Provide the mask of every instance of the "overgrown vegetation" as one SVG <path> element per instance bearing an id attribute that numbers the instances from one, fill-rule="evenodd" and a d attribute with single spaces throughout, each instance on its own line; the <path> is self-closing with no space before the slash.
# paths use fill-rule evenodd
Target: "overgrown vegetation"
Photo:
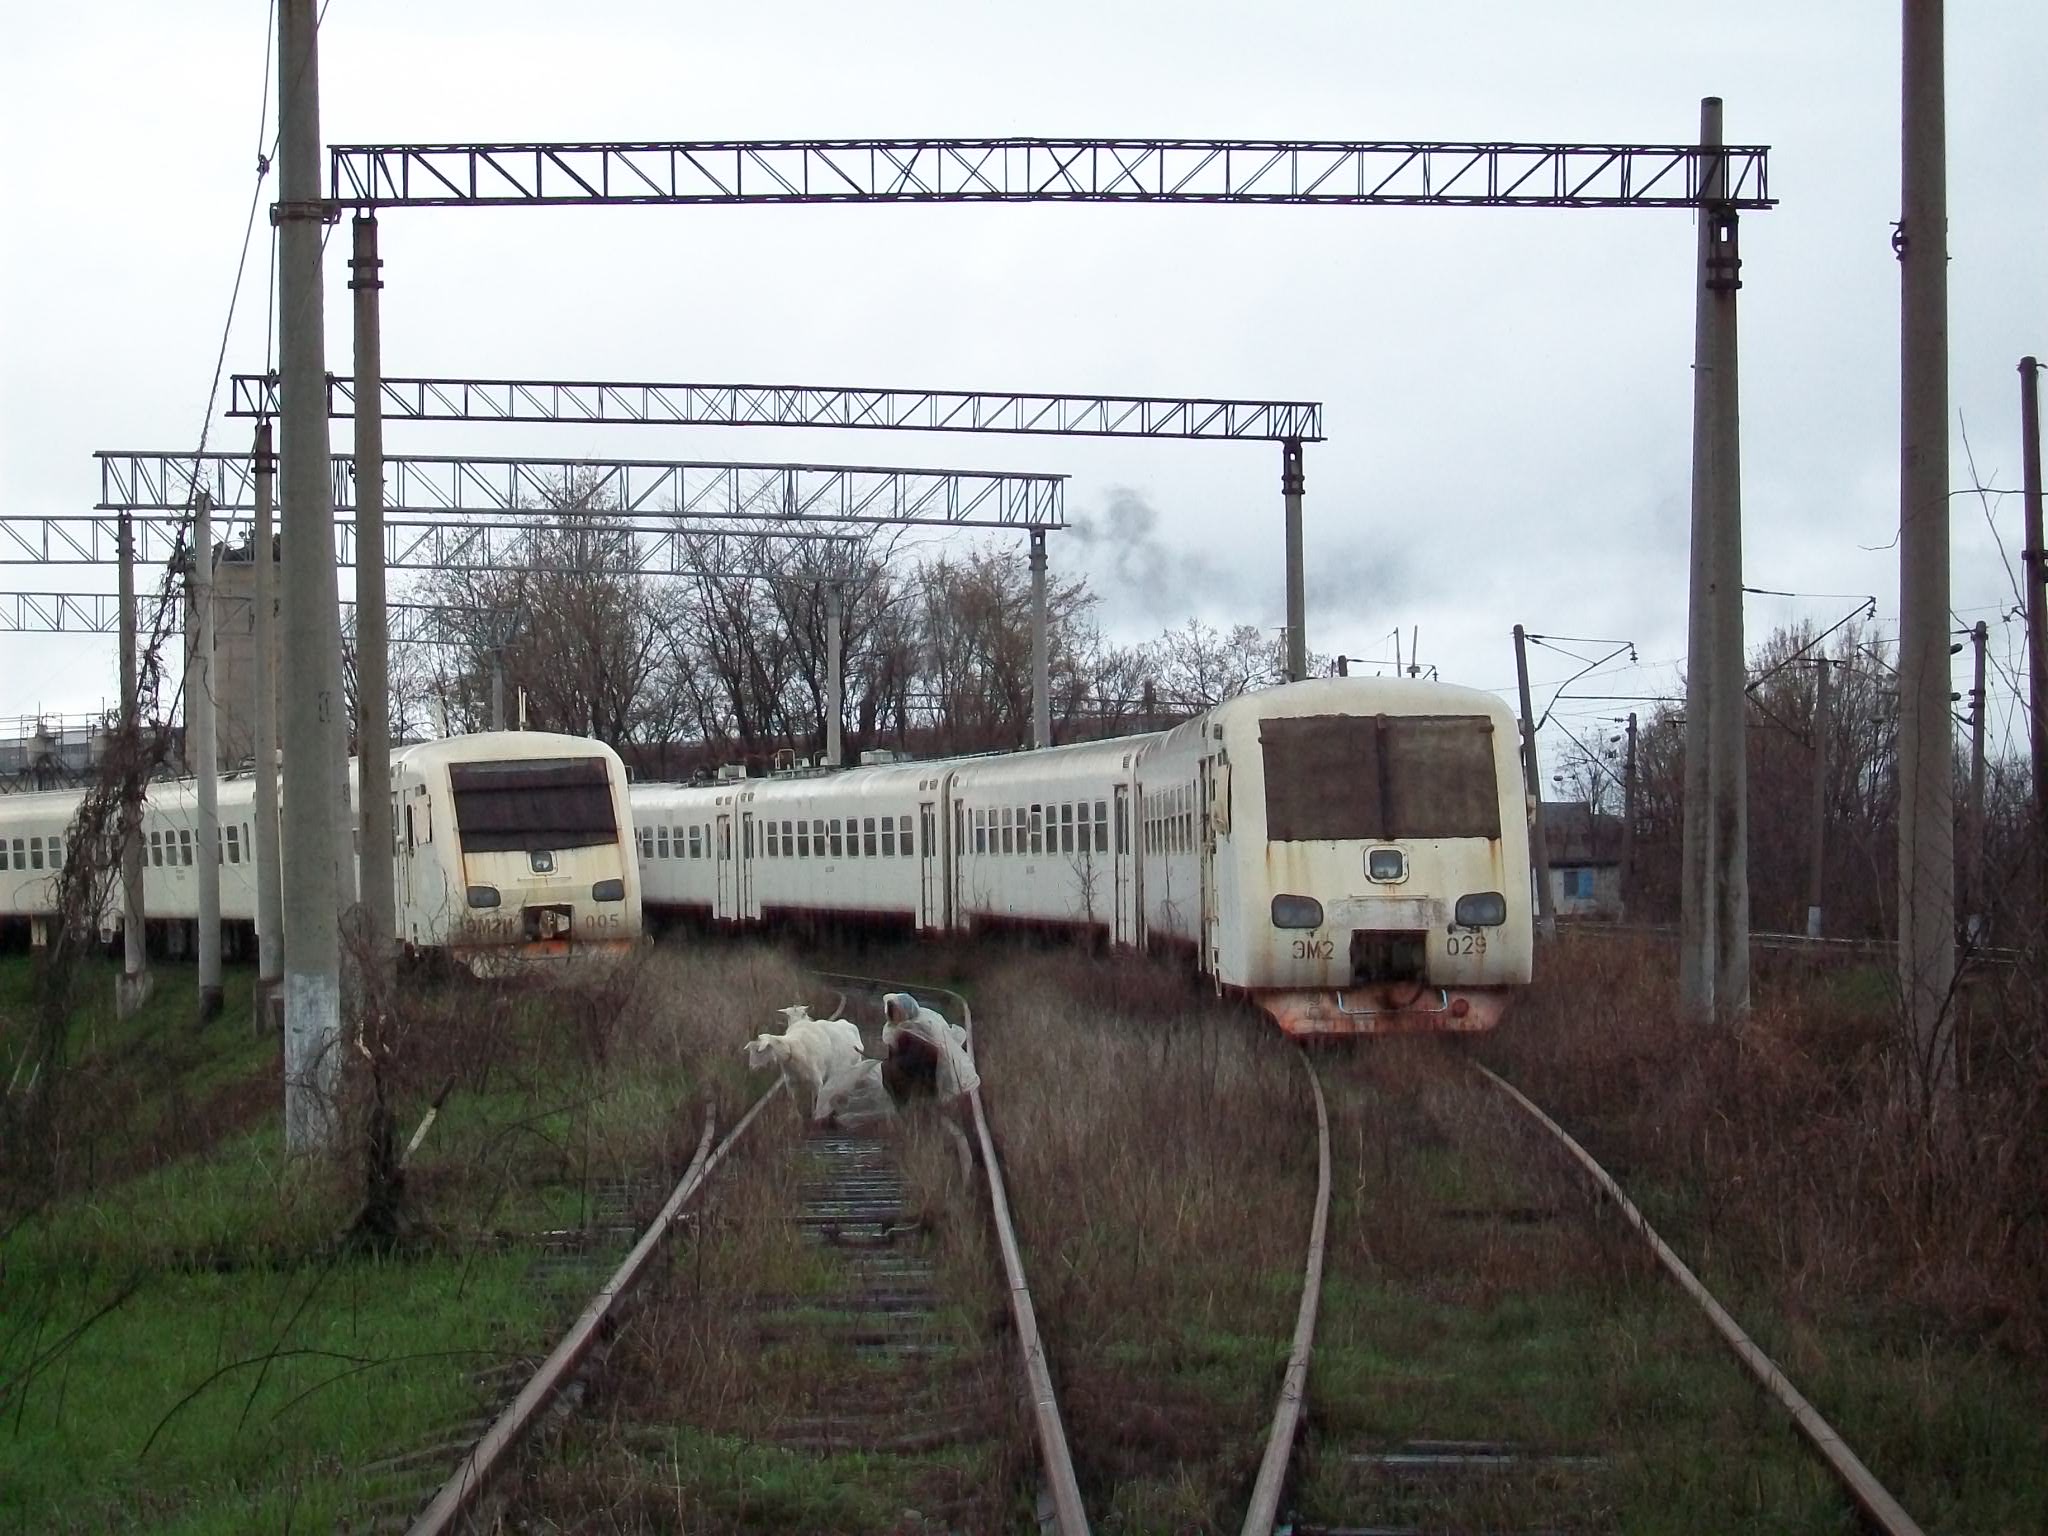
<path id="1" fill-rule="evenodd" d="M 248 975 L 231 970 L 228 1014 L 201 1029 L 195 1024 L 191 970 L 164 966 L 149 1007 L 124 1025 L 96 1000 L 75 1012 L 65 1116 L 50 1127 L 58 1156 L 32 1181 L 0 1169 L 7 1233 L 0 1255 L 0 1522 L 24 1528 L 266 1530 L 402 1511 L 446 1471 L 439 1457 L 394 1469 L 389 1458 L 465 1431 L 513 1384 L 519 1361 L 539 1355 L 688 1157 L 707 1100 L 729 1120 L 745 1093 L 738 1043 L 802 984 L 775 953 L 724 948 L 704 957 L 660 952 L 546 987 L 410 978 L 395 994 L 380 1065 L 401 1138 L 446 1089 L 441 1116 L 405 1168 L 398 1227 L 369 1242 L 362 1237 L 368 1059 L 351 1046 L 345 1134 L 332 1156 L 289 1158 L 283 1153 L 281 1064 L 276 1042 L 249 1034 Z M 36 1038 L 23 1019 L 32 961 L 0 965 L 0 1054 L 11 1060 Z M 81 995 L 111 999 L 112 970 L 97 968 Z M 537 1256 L 542 1231 L 583 1267 Z"/>
<path id="2" fill-rule="evenodd" d="M 1612 935 L 1567 936 L 1540 960 L 1539 983 L 1482 1053 L 1585 1140 L 1910 1509 L 1931 1528 L 2026 1531 L 2048 1528 L 2048 1474 L 2040 1450 L 2048 1425 L 2048 1097 L 2048 1051 L 2038 979 L 2023 967 L 1977 973 L 1959 998 L 1960 1081 L 1931 1118 L 1900 1052 L 1885 978 L 1869 971 L 1774 969 L 1760 978 L 1753 1011 L 1733 1028 L 1689 1028 L 1676 1021 L 1668 950 Z"/>
<path id="3" fill-rule="evenodd" d="M 1290 1335 L 1315 1178 L 1313 1123 L 1305 1079 L 1286 1045 L 1236 1012 L 1206 1002 L 1177 971 L 1134 960 L 1099 962 L 1066 954 L 1017 957 L 985 978 L 977 993 L 980 1052 L 1015 1212 L 1084 1494 L 1100 1530 L 1234 1529 L 1255 1469 Z"/>

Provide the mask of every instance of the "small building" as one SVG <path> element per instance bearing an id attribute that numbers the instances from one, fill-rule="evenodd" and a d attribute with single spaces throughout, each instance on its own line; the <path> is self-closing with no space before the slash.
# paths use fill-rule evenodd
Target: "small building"
<path id="1" fill-rule="evenodd" d="M 1623 886 L 1624 828 L 1622 816 L 1602 812 L 1582 801 L 1545 804 L 1544 815 L 1553 905 L 1557 917 L 1620 921 L 1625 913 Z"/>

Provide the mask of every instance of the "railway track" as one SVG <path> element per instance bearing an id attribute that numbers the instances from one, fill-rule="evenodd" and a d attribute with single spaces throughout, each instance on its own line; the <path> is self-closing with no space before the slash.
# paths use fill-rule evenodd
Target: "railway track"
<path id="1" fill-rule="evenodd" d="M 1796 957 L 1815 963 L 1896 965 L 1897 946 L 1894 940 L 1822 937 L 1800 934 L 1753 931 L 1749 937 L 1752 950 Z M 1617 923 L 1602 920 L 1559 918 L 1559 928 L 1572 935 L 1645 939 L 1676 945 L 1680 934 L 1676 924 Z M 2018 947 L 1963 944 L 1957 948 L 1958 965 L 1991 970 L 2009 969 L 2019 964 L 2026 953 Z"/>
<path id="2" fill-rule="evenodd" d="M 744 1157 L 734 1155 L 784 1086 L 780 1077 L 720 1139 L 708 1115 L 692 1162 L 624 1261 L 602 1284 L 557 1346 L 491 1423 L 398 1460 L 394 1474 L 455 1450 L 454 1465 L 409 1528 L 420 1535 L 462 1529 L 485 1507 L 555 1521 L 593 1486 L 613 1512 L 649 1495 L 633 1485 L 665 1461 L 674 1474 L 673 1497 L 686 1503 L 679 1447 L 700 1437 L 675 1426 L 620 1421 L 620 1402 L 637 1409 L 635 1371 L 659 1376 L 680 1353 L 748 1363 L 771 1386 L 758 1414 L 726 1413 L 714 1429 L 742 1424 L 753 1454 L 795 1478 L 800 1467 L 904 1462 L 918 1504 L 889 1513 L 897 1529 L 979 1529 L 1005 1497 L 1000 1485 L 1019 1417 L 1029 1418 L 1040 1471 L 1038 1526 L 1065 1534 L 1087 1529 L 1008 1208 L 999 1161 L 978 1090 L 968 1096 L 964 1127 L 934 1115 L 909 1133 L 811 1127 L 801 1139 L 763 1145 L 757 1130 Z M 550 1410 L 572 1391 L 613 1418 L 576 1451 L 581 1482 L 567 1491 L 548 1487 L 555 1446 L 538 1451 L 536 1431 L 575 1440 L 580 1416 Z M 863 977 L 821 976 L 859 1016 L 887 989 L 909 990 L 972 1029 L 966 1002 L 948 991 Z M 741 1285 L 722 1292 L 706 1281 L 703 1253 L 713 1234 L 739 1234 L 752 1261 Z M 958 1195 L 981 1192 L 970 1220 L 933 1205 L 934 1162 Z M 1004 1320 L 998 1324 L 990 1274 L 973 1272 L 991 1245 L 1000 1267 Z M 721 1164 L 743 1170 L 735 1178 L 712 1182 Z"/>
<path id="3" fill-rule="evenodd" d="M 1570 1529 L 1606 1528 L 1599 1509 L 1602 1472 L 1617 1449 L 1607 1444 L 1583 1447 L 1495 1438 L 1411 1438 L 1394 1443 L 1343 1444 L 1340 1411 L 1305 1434 L 1301 1428 L 1311 1401 L 1315 1334 L 1330 1248 L 1332 1124 L 1318 1067 L 1304 1051 L 1318 1134 L 1319 1184 L 1312 1215 L 1298 1321 L 1263 1460 L 1242 1529 L 1247 1536 L 1373 1533 L 1378 1536 L 1443 1527 L 1528 1530 L 1561 1528 L 1552 1519 L 1563 1509 Z M 1597 1202 L 1610 1204 L 1680 1291 L 1698 1307 L 1750 1377 L 1786 1414 L 1871 1527 L 1887 1536 L 1918 1536 L 1920 1528 L 1814 1408 L 1663 1240 L 1619 1185 L 1565 1130 L 1513 1086 L 1476 1062 L 1439 1053 L 1441 1080 L 1425 1087 L 1507 1104 L 1524 1129 L 1562 1153 Z M 1477 1220 L 1496 1227 L 1548 1227 L 1564 1217 L 1554 1206 L 1499 1204 L 1497 1186 L 1490 1205 L 1444 1208 L 1440 1216 L 1458 1224 Z M 1367 1384 L 1366 1390 L 1399 1391 L 1391 1380 Z M 1289 1503 L 1310 1513 L 1282 1519 Z"/>

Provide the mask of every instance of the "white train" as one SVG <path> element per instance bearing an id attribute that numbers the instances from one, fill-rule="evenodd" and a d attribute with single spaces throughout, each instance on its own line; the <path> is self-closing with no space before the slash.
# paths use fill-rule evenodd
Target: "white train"
<path id="1" fill-rule="evenodd" d="M 927 934 L 1009 925 L 1068 930 L 1096 942 L 1181 951 L 1220 988 L 1247 993 L 1293 1035 L 1492 1028 L 1512 988 L 1530 979 L 1532 931 L 1528 822 L 1514 717 L 1496 697 L 1472 690 L 1407 680 L 1329 679 L 1279 687 L 1223 703 L 1169 732 L 1003 756 L 893 765 L 693 786 L 641 785 L 631 791 L 642 887 L 650 920 L 693 919 L 726 927 L 778 922 L 891 925 Z"/>
<path id="2" fill-rule="evenodd" d="M 627 950 L 641 935 L 639 869 L 628 848 L 630 818 L 625 771 L 616 753 L 600 742 L 545 732 L 503 732 L 449 738 L 398 748 L 391 757 L 397 935 L 408 954 L 443 953 L 481 974 L 537 959 Z M 0 796 L 0 925 L 25 929 L 39 942 L 54 899 L 80 794 L 68 791 Z M 154 939 L 174 954 L 189 948 L 198 906 L 196 784 L 184 780 L 150 784 L 143 812 L 145 914 Z M 220 890 L 224 948 L 229 954 L 253 954 L 256 899 L 253 776 L 224 775 L 218 788 Z M 109 882 L 100 921 L 110 942 L 122 926 L 117 882 Z"/>

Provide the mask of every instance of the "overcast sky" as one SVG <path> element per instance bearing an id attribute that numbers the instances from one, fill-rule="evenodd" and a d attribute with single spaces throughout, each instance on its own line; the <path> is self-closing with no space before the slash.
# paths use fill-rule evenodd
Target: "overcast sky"
<path id="1" fill-rule="evenodd" d="M 1584 735 L 1630 705 L 1580 695 L 1669 693 L 1684 651 L 1694 229 L 1685 211 L 1035 206 L 394 211 L 383 220 L 387 373 L 1267 396 L 1324 401 L 1329 439 L 1306 450 L 1310 645 L 1389 661 L 1397 627 L 1448 680 L 1511 689 L 1511 629 L 1634 641 L 1642 664 L 1576 683 L 1557 717 Z M 1898 7 L 1859 0 L 1732 0 L 1710 8 L 1634 3 L 1216 4 L 725 4 L 331 0 L 321 39 L 323 135 L 328 142 L 1018 134 L 1691 141 L 1702 95 L 1724 96 L 1729 142 L 1769 144 L 1775 210 L 1744 216 L 1741 333 L 1746 582 L 1803 596 L 1748 599 L 1749 637 L 1802 618 L 1832 624 L 1865 593 L 1896 618 L 1898 272 L 1888 242 L 1899 201 Z M 81 513 L 96 500 L 95 448 L 189 449 L 198 440 L 271 105 L 261 98 L 269 8 L 260 0 L 25 4 L 10 8 L 0 107 L 8 211 L 0 237 L 0 463 L 8 514 Z M 1276 627 L 1283 617 L 1278 446 L 781 431 L 391 426 L 389 452 L 778 459 L 1064 471 L 1077 531 L 1053 537 L 1055 568 L 1090 572 L 1106 630 L 1136 640 L 1188 618 Z M 2048 5 L 1984 0 L 1948 8 L 1951 402 L 1987 484 L 2018 486 L 2017 358 L 2048 348 Z M 2019 497 L 1953 502 L 1954 603 L 1962 622 L 1990 621 L 1994 663 L 2019 676 Z M 0 635 L 0 717 L 95 709 L 115 691 L 111 640 Z M 265 367 L 269 225 L 259 222 L 226 370 Z M 326 261 L 329 368 L 349 370 L 344 227 Z M 0 568 L 5 590 L 113 590 L 113 570 Z M 1992 698 L 1993 744 L 2025 743 L 2004 685 Z M 248 423 L 223 421 L 224 386 L 209 446 L 246 448 Z M 1554 686 L 1579 663 L 1539 649 L 1531 671 Z M 1958 431 L 1952 482 L 1972 483 Z"/>

